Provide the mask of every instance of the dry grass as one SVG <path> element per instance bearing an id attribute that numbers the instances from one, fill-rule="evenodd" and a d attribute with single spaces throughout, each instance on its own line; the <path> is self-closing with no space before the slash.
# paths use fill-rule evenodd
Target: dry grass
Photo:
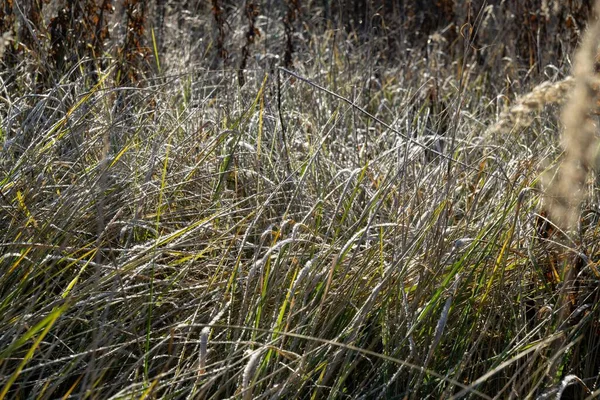
<path id="1" fill-rule="evenodd" d="M 115 85 L 123 60 L 109 56 L 101 63 L 86 60 L 55 82 L 36 80 L 41 67 L 29 58 L 16 66 L 21 74 L 4 73 L 0 109 L 0 134 L 4 143 L 0 163 L 0 398 L 246 398 L 413 398 L 593 398 L 599 394 L 600 240 L 597 180 L 583 180 L 581 173 L 591 173 L 594 130 L 587 105 L 596 81 L 590 66 L 598 26 L 594 22 L 577 58 L 573 79 L 566 55 L 535 75 L 528 63 L 546 57 L 536 53 L 526 59 L 505 57 L 499 67 L 500 44 L 474 34 L 505 17 L 481 9 L 471 31 L 451 42 L 440 35 L 393 58 L 381 51 L 393 38 L 303 23 L 309 28 L 296 35 L 293 76 L 278 69 L 274 56 L 248 57 L 241 88 L 232 45 L 256 24 L 262 35 L 246 42 L 246 51 L 267 48 L 292 29 L 275 24 L 276 9 L 250 19 L 217 1 L 228 24 L 213 27 L 220 44 L 184 41 L 186 22 L 210 31 L 215 14 L 190 14 L 180 26 L 174 14 L 166 14 L 162 53 L 157 44 L 149 53 L 155 62 L 131 75 L 127 86 Z M 557 174 L 562 179 L 575 171 L 577 192 L 570 186 L 569 211 L 582 218 L 577 228 L 560 229 L 544 198 L 544 178 L 561 164 L 573 170 Z M 558 105 L 566 104 L 564 123 L 567 150 L 561 150 Z M 230 51 L 220 70 L 211 69 L 211 53 Z M 561 14 L 556 2 L 545 2 L 548 19 Z M 490 64 L 481 63 L 481 53 L 489 55 Z M 555 196 L 564 199 L 566 185 Z M 566 97 L 570 89 L 579 101 Z"/>

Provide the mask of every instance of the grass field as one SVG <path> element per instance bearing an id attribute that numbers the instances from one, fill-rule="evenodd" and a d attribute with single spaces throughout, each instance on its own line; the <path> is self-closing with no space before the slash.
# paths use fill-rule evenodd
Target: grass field
<path id="1" fill-rule="evenodd" d="M 98 30 L 76 24 L 51 1 L 37 14 L 35 2 L 4 1 L 0 95 L 0 399 L 195 399 L 250 398 L 352 399 L 499 398 L 574 399 L 600 396 L 600 219 L 597 160 L 598 19 L 575 4 L 569 10 L 553 1 L 480 4 L 438 1 L 453 10 L 454 25 L 439 24 L 420 36 L 409 29 L 428 26 L 415 5 L 403 26 L 384 25 L 378 18 L 399 21 L 381 12 L 369 20 L 383 32 L 346 22 L 334 2 L 245 2 L 151 2 L 93 2 Z M 524 26 L 514 8 L 539 3 L 534 19 Z M 117 7 L 108 17 L 101 13 L 105 4 Z"/>

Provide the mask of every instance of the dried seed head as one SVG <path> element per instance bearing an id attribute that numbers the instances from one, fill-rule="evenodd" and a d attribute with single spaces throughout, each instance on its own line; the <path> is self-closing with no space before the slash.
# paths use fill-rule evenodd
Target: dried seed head
<path id="1" fill-rule="evenodd" d="M 566 100 L 568 91 L 574 86 L 574 80 L 571 76 L 565 79 L 554 83 L 548 81 L 544 82 L 537 86 L 530 92 L 518 98 L 515 104 L 510 108 L 502 113 L 499 119 L 486 133 L 486 137 L 493 135 L 504 135 L 516 130 L 519 130 L 530 126 L 534 119 L 535 113 L 540 111 L 546 106 L 552 104 L 561 104 Z"/>
<path id="2" fill-rule="evenodd" d="M 575 55 L 574 64 L 574 85 L 570 98 L 563 111 L 562 118 L 564 129 L 562 144 L 565 151 L 565 158 L 559 169 L 558 176 L 553 185 L 549 188 L 547 197 L 550 213 L 559 225 L 565 228 L 574 228 L 577 223 L 580 205 L 585 196 L 585 182 L 588 172 L 595 164 L 598 142 L 596 137 L 597 127 L 592 118 L 592 114 L 596 112 L 598 101 L 598 84 L 600 80 L 596 72 L 595 66 L 600 42 L 600 21 L 597 17 L 590 25 L 584 36 L 581 46 Z M 596 16 L 600 10 L 600 0 L 596 4 Z"/>
<path id="3" fill-rule="evenodd" d="M 252 352 L 244 369 L 242 379 L 242 389 L 244 392 L 243 396 L 244 400 L 252 398 L 252 389 L 250 386 L 252 379 L 257 367 L 260 360 L 260 357 L 265 349 L 266 348 L 262 347 Z"/>

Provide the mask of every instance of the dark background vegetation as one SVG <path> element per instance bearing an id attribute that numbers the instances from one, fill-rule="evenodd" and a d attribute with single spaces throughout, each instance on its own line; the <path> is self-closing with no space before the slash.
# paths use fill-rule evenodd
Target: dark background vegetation
<path id="1" fill-rule="evenodd" d="M 256 59 L 270 55 L 280 56 L 280 64 L 290 67 L 309 50 L 307 43 L 311 36 L 316 37 L 329 28 L 340 29 L 356 36 L 355 46 L 369 46 L 372 57 L 369 62 L 374 67 L 382 67 L 404 60 L 410 52 L 421 51 L 426 58 L 430 51 L 442 52 L 448 59 L 455 61 L 465 57 L 473 58 L 480 66 L 481 73 L 491 74 L 502 83 L 550 72 L 543 69 L 549 65 L 558 66 L 572 53 L 591 13 L 592 0 L 553 1 L 549 0 L 470 1 L 456 2 L 449 0 L 397 1 L 338 0 L 322 1 L 248 1 L 242 2 L 222 0 L 202 1 L 172 1 L 98 0 L 66 1 L 30 0 L 22 1 L 4 0 L 0 11 L 0 32 L 11 32 L 16 39 L 4 54 L 3 62 L 5 79 L 10 89 L 22 63 L 27 63 L 33 89 L 39 92 L 51 87 L 67 74 L 72 80 L 78 76 L 68 71 L 85 59 L 85 70 L 92 72 L 107 67 L 107 53 L 119 64 L 114 74 L 115 83 L 137 82 L 141 76 L 150 77 L 157 73 L 153 53 L 152 30 L 159 55 L 165 54 L 165 50 L 189 46 L 194 51 L 189 56 L 194 65 L 216 68 L 244 69 L 258 67 Z"/>

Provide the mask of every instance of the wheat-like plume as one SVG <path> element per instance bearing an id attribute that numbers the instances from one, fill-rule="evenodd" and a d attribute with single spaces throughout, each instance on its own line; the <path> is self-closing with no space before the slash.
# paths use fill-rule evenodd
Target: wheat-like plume
<path id="1" fill-rule="evenodd" d="M 563 110 L 562 119 L 564 129 L 562 143 L 565 153 L 565 158 L 559 169 L 557 178 L 547 191 L 547 202 L 552 216 L 559 225 L 566 228 L 573 228 L 577 223 L 580 205 L 585 196 L 585 181 L 588 172 L 593 165 L 597 152 L 597 140 L 596 135 L 597 127 L 592 118 L 598 100 L 597 89 L 599 80 L 595 70 L 595 66 L 600 42 L 600 21 L 597 17 L 591 21 L 579 49 L 575 54 L 573 70 L 574 84 L 570 97 Z M 597 0 L 595 10 L 596 17 L 600 13 L 600 0 Z"/>
<path id="2" fill-rule="evenodd" d="M 502 112 L 497 122 L 489 128 L 486 133 L 486 137 L 493 135 L 504 135 L 530 126 L 534 119 L 535 113 L 540 111 L 546 106 L 552 104 L 562 104 L 567 97 L 567 93 L 574 87 L 574 81 L 573 77 L 568 77 L 564 79 L 556 82 L 546 81 L 536 86 L 529 92 L 519 97 L 513 106 Z"/>

